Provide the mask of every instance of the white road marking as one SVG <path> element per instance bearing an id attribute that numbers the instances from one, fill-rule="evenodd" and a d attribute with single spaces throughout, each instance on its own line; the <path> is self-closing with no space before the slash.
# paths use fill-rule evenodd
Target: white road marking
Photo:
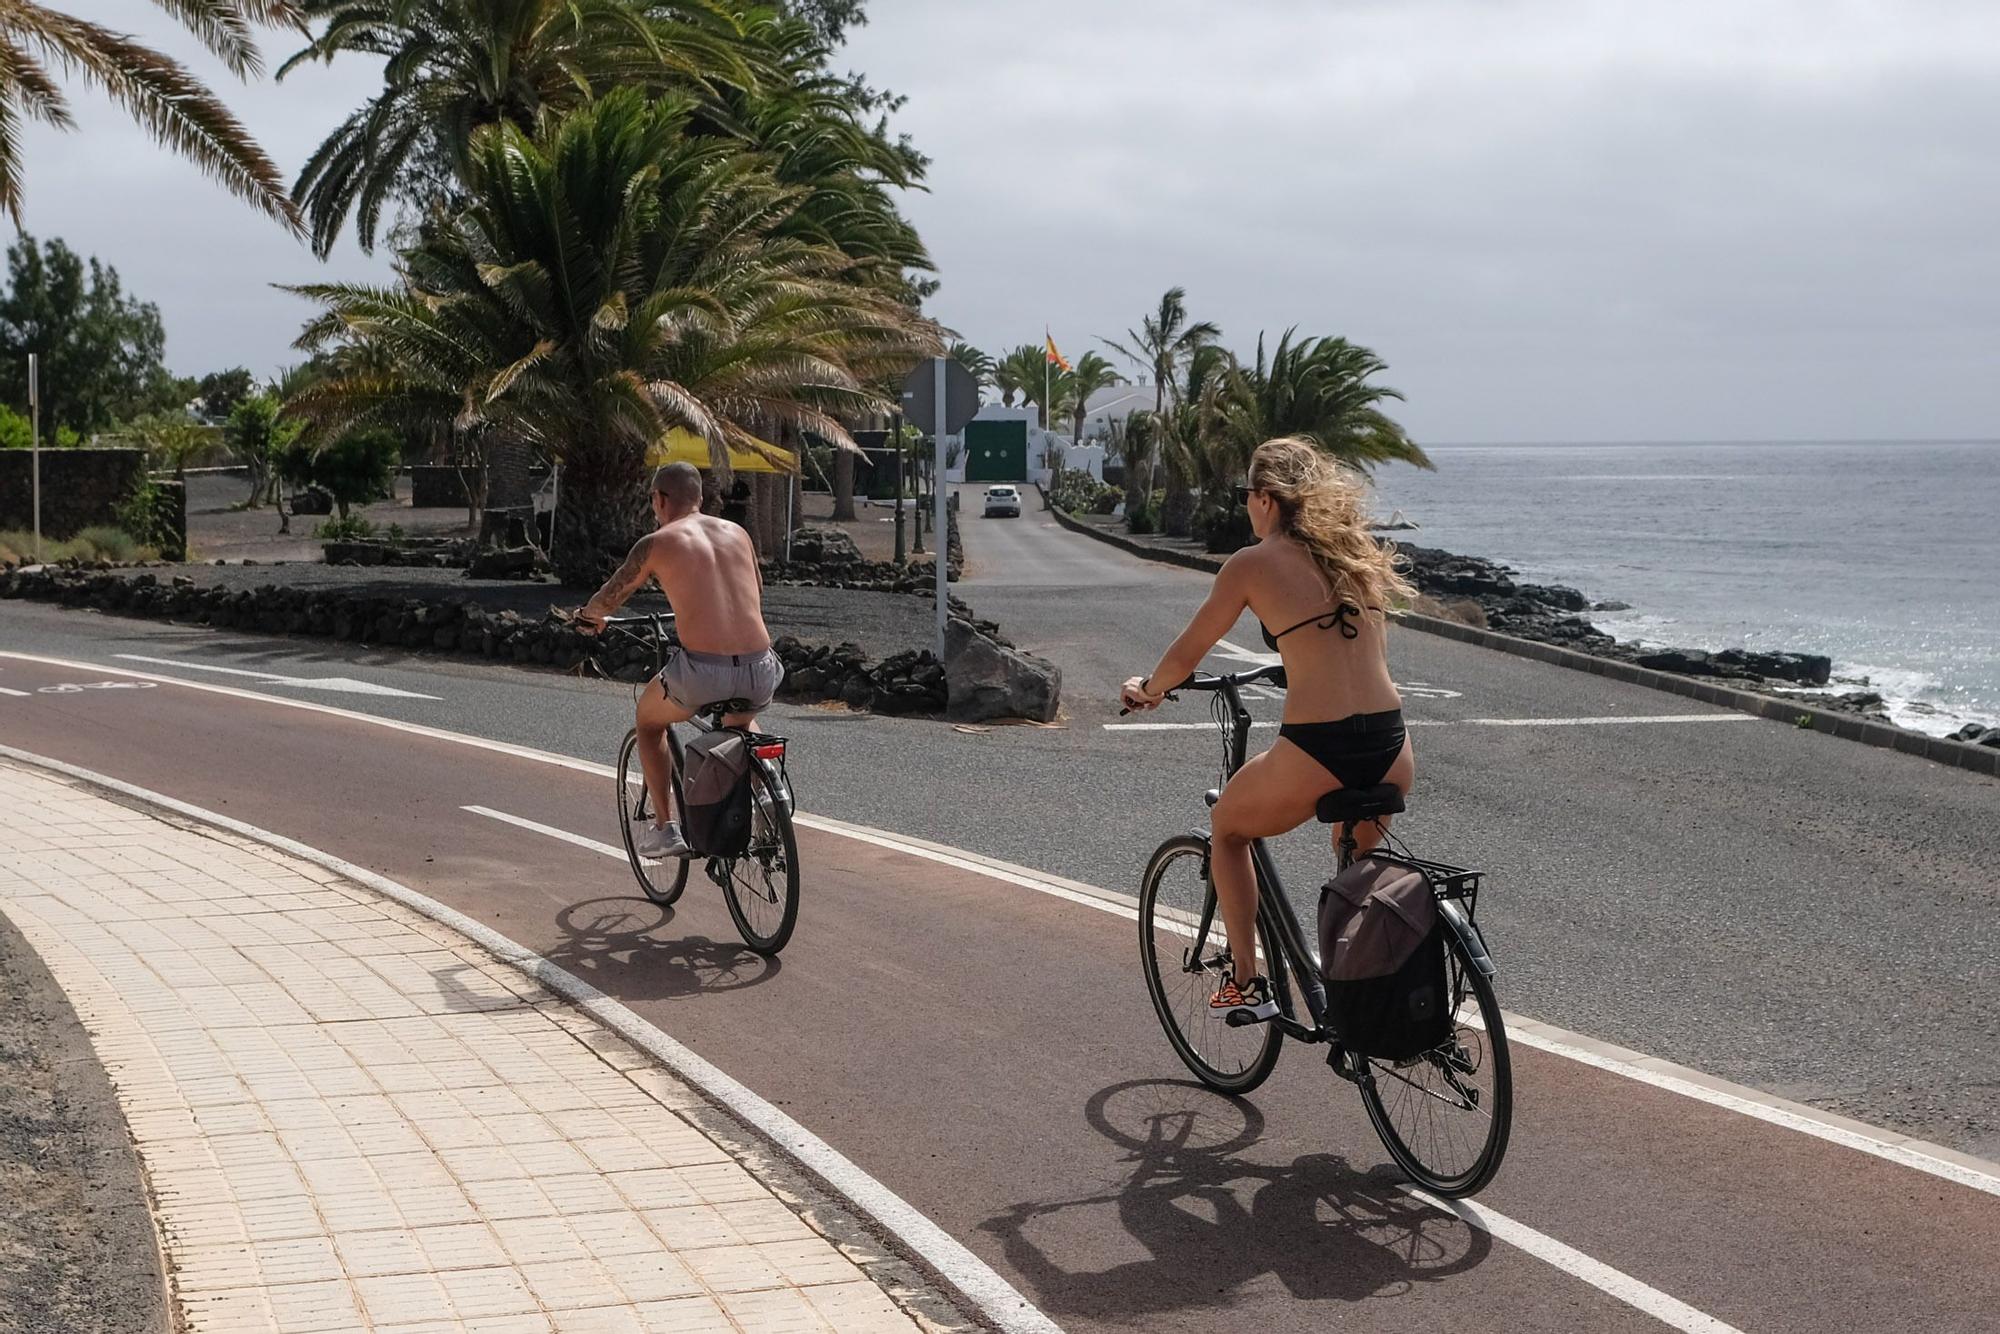
<path id="1" fill-rule="evenodd" d="M 1831 1118 L 1816 1109 L 1640 1053 L 1622 1051 L 1591 1038 L 1503 1010 L 1512 1042 L 1593 1066 L 1608 1073 L 1835 1144 L 2000 1198 L 2000 1169 L 1990 1162 L 1843 1118 Z M 799 813 L 794 824 L 932 860 L 1136 921 L 1136 898 L 962 850 L 871 827 Z M 308 701 L 272 696 L 244 689 L 42 655 L 0 650 L 0 658 L 82 670 L 107 670 L 199 691 L 326 715 L 615 780 L 613 766 L 519 745 Z M 60 769 L 69 767 L 1 744 L 0 754 Z"/>
<path id="2" fill-rule="evenodd" d="M 1517 719 L 1475 718 L 1456 720 L 1459 725 L 1504 727 L 1523 726 L 1569 726 L 1647 724 L 1695 724 L 1752 722 L 1761 721 L 1756 716 L 1736 713 L 1717 713 L 1694 715 L 1633 715 L 1557 718 L 1521 718 Z"/>
<path id="3" fill-rule="evenodd" d="M 31 697 L 31 692 L 16 690 L 4 687 L 0 687 L 0 695 L 15 697 L 27 698 Z"/>
<path id="4" fill-rule="evenodd" d="M 1452 726 L 1517 727 L 1755 722 L 1759 718 L 1746 714 L 1721 713 L 1696 715 L 1636 715 L 1558 718 L 1522 718 L 1406 719 L 1406 726 Z M 1173 730 L 1216 730 L 1214 722 L 1152 722 L 1126 723 L 1111 722 L 1100 725 L 1107 730 L 1168 731 Z M 1274 728 L 1280 724 L 1273 720 L 1257 720 L 1252 723 L 1253 728 Z"/>
<path id="5" fill-rule="evenodd" d="M 1402 1187 L 1415 1198 L 1524 1251 L 1676 1329 L 1693 1334 L 1741 1334 L 1736 1328 L 1546 1235 L 1483 1206 L 1464 1200 L 1444 1200 L 1414 1187 Z"/>
<path id="6" fill-rule="evenodd" d="M 1281 663 L 1281 655 L 1274 652 L 1261 652 L 1238 645 L 1227 639 L 1219 639 L 1210 655 L 1222 657 L 1256 667 L 1275 665 Z"/>
<path id="7" fill-rule="evenodd" d="M 1061 1329 L 991 1267 L 887 1187 L 773 1105 L 600 990 L 484 924 L 428 896 L 330 854 L 275 833 L 82 768 L 0 745 L 0 756 L 47 768 L 260 842 L 334 872 L 445 925 L 569 999 L 615 1033 L 638 1046 L 725 1109 L 772 1140 L 811 1173 L 901 1241 L 956 1288 L 1000 1329 L 1013 1334 L 1061 1334 Z"/>
<path id="8" fill-rule="evenodd" d="M 532 831 L 622 861 L 628 860 L 624 848 L 614 846 L 525 818 L 478 805 L 465 805 L 462 810 Z"/>
<path id="9" fill-rule="evenodd" d="M 1100 725 L 1106 730 L 1162 731 L 1194 730 L 1216 731 L 1216 723 L 1176 722 L 1139 722 L 1135 723 L 1105 723 Z M 1251 724 L 1253 728 L 1274 728 L 1280 725 L 1276 720 L 1257 720 Z"/>
<path id="10" fill-rule="evenodd" d="M 254 679 L 266 684 L 282 685 L 342 693 L 431 700 L 439 700 L 438 696 L 413 692 L 346 677 L 295 677 L 267 671 L 238 669 L 188 660 L 122 653 L 114 655 L 120 659 Z"/>

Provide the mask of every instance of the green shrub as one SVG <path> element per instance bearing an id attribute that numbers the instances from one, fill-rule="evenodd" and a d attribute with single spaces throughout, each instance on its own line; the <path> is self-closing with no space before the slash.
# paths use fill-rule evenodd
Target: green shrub
<path id="1" fill-rule="evenodd" d="M 1124 500 L 1124 490 L 1117 486 L 1106 485 L 1100 490 L 1091 511 L 1100 515 L 1111 515 Z"/>
<path id="2" fill-rule="evenodd" d="M 1138 508 L 1127 508 L 1126 519 L 1128 531 L 1135 535 L 1148 535 L 1157 531 L 1157 514 L 1151 507 L 1142 503 Z"/>
<path id="3" fill-rule="evenodd" d="M 179 518 L 178 483 L 162 487 L 142 472 L 137 478 L 132 489 L 115 509 L 116 526 L 138 543 L 152 550 L 151 559 L 161 556 L 177 562 L 186 558 L 185 537 Z"/>
<path id="4" fill-rule="evenodd" d="M 30 419 L 4 405 L 0 405 L 0 448 L 30 449 L 32 445 L 32 435 Z"/>
<path id="5" fill-rule="evenodd" d="M 1060 475 L 1049 490 L 1050 501 L 1054 508 L 1073 514 L 1091 512 L 1103 485 L 1087 473 L 1069 469 Z"/>
<path id="6" fill-rule="evenodd" d="M 110 525 L 92 525 L 79 531 L 72 541 L 91 552 L 86 559 L 126 562 L 152 558 L 153 552 L 122 528 Z"/>
<path id="7" fill-rule="evenodd" d="M 0 404 L 0 448 L 32 449 L 34 442 L 31 418 Z M 86 443 L 84 436 L 65 424 L 50 431 L 45 429 L 40 442 L 42 448 L 76 448 Z"/>
<path id="8" fill-rule="evenodd" d="M 310 481 L 331 493 L 342 517 L 348 516 L 351 506 L 388 497 L 402 449 L 401 437 L 391 431 L 375 428 L 351 431 L 318 450 L 311 458 Z"/>
<path id="9" fill-rule="evenodd" d="M 350 541 L 371 538 L 375 531 L 374 525 L 363 516 L 355 515 L 350 517 L 334 518 L 321 523 L 314 529 L 314 537 L 324 541 Z"/>

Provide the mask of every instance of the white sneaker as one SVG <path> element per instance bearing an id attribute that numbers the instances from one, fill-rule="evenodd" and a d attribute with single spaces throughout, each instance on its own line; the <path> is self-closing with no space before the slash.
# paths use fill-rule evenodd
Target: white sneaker
<path id="1" fill-rule="evenodd" d="M 642 860 L 659 860 L 692 856 L 692 850 L 681 835 L 677 822 L 670 821 L 664 827 L 647 824 L 635 830 L 633 838 L 635 850 Z"/>

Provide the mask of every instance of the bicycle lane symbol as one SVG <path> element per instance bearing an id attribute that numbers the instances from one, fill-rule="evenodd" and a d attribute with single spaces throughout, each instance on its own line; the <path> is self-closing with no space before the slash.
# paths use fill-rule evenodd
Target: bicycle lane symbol
<path id="1" fill-rule="evenodd" d="M 151 689 L 156 688 L 157 683 L 146 681 L 115 681 L 106 681 L 75 683 L 61 683 L 38 687 L 35 693 L 42 694 L 75 694 L 90 690 L 110 690 Z"/>

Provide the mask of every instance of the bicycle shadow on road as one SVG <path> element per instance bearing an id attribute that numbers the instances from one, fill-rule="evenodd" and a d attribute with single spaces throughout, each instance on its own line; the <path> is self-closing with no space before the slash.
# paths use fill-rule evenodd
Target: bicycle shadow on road
<path id="1" fill-rule="evenodd" d="M 1238 1305 L 1255 1281 L 1275 1275 L 1293 1301 L 1354 1301 L 1399 1295 L 1413 1286 L 1476 1268 L 1492 1250 L 1489 1235 L 1411 1199 L 1392 1172 L 1361 1173 L 1335 1153 L 1308 1153 L 1285 1165 L 1247 1161 L 1241 1154 L 1262 1139 L 1265 1119 L 1255 1106 L 1182 1081 L 1132 1080 L 1109 1086 L 1090 1097 L 1084 1113 L 1093 1129 L 1127 1150 L 1131 1176 L 1111 1190 L 1070 1199 L 1021 1203 L 979 1225 L 1002 1239 L 1011 1265 L 1035 1287 L 1035 1300 L 1047 1311 L 1110 1318 Z M 1068 1252 L 1131 1254 L 1134 1243 L 1145 1255 L 1092 1269 L 1065 1269 L 1052 1258 L 1052 1241 Z"/>
<path id="2" fill-rule="evenodd" d="M 676 919 L 675 909 L 638 897 L 602 897 L 573 903 L 557 914 L 556 925 L 563 938 L 543 954 L 549 961 L 622 1001 L 666 999 L 734 991 L 766 982 L 781 972 L 781 960 L 757 955 L 738 940 L 715 940 L 701 935 L 677 938 L 660 934 Z"/>

